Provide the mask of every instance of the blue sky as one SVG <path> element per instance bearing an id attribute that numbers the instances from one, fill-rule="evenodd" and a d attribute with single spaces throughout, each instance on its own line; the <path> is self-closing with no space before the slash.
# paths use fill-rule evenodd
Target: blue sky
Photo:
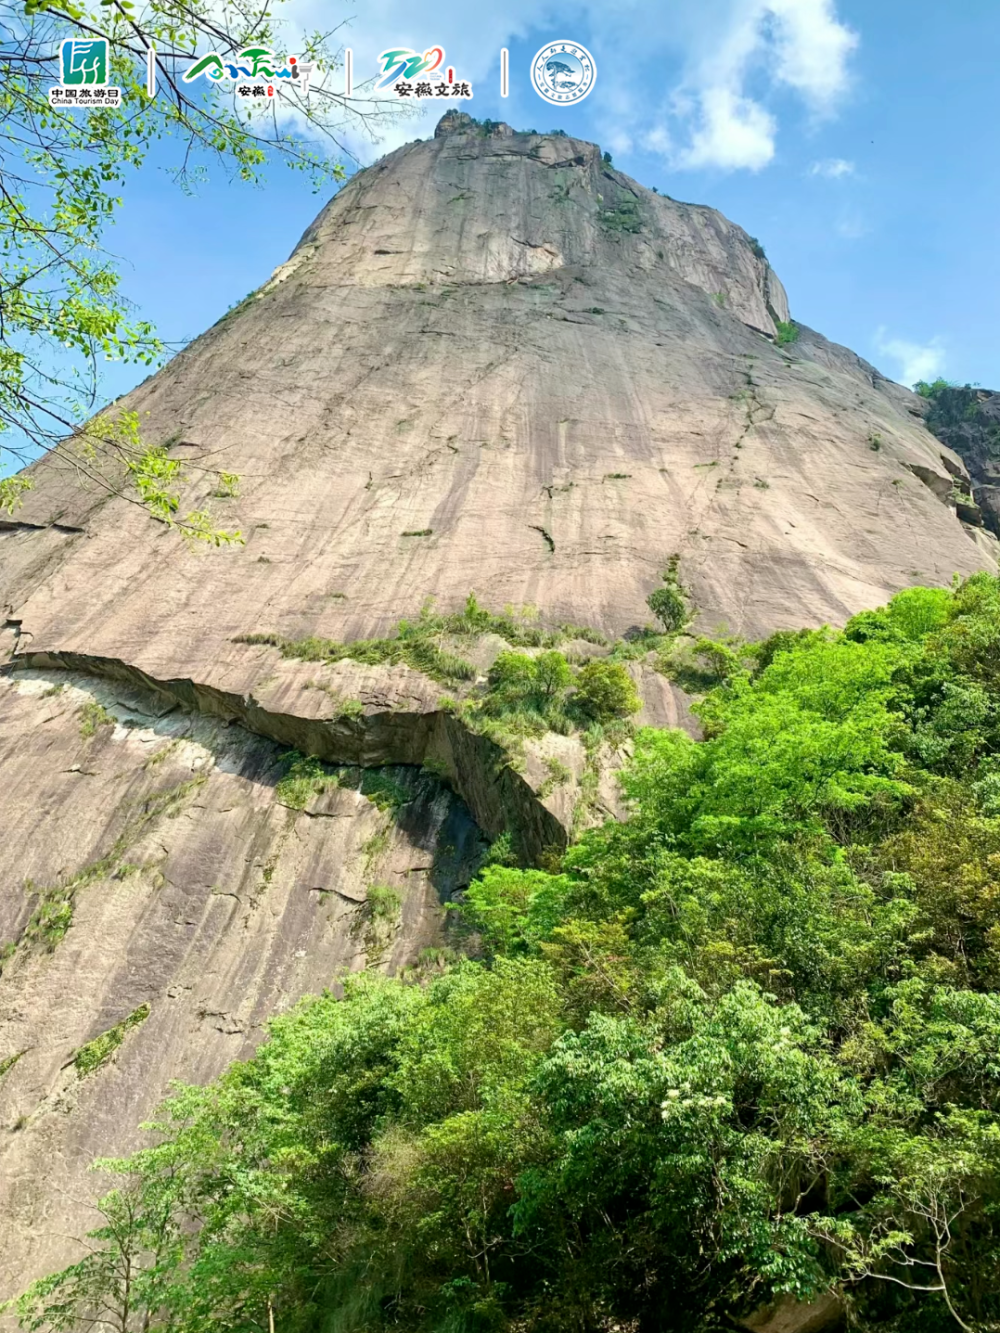
<path id="1" fill-rule="evenodd" d="M 788 291 L 792 316 L 856 350 L 895 380 L 943 377 L 1000 389 L 1000 260 L 996 240 L 1000 183 L 993 168 L 1000 108 L 1000 6 L 993 0 L 964 0 L 946 9 L 930 0 L 635 0 L 613 5 L 518 0 L 456 11 L 412 0 L 371 0 L 347 28 L 358 80 L 375 71 L 377 53 L 388 46 L 444 47 L 459 76 L 473 81 L 472 113 L 539 130 L 560 128 L 612 150 L 616 167 L 676 198 L 713 205 L 760 239 Z M 290 251 L 323 202 L 300 177 L 277 165 L 262 190 L 211 178 L 194 197 L 183 196 L 153 158 L 131 181 L 109 245 L 123 259 L 126 292 L 169 341 L 189 340 L 264 281 Z M 573 109 L 548 106 L 530 87 L 527 68 L 537 48 L 554 38 L 581 41 L 593 52 L 599 73 L 592 95 Z M 353 145 L 363 161 L 433 130 L 441 104 L 400 127 L 375 148 Z M 292 0 L 285 10 L 306 28 L 331 25 L 355 11 L 312 0 Z M 125 390 L 147 372 L 114 365 L 106 381 L 109 398 Z M 499 51 L 506 44 L 511 54 L 511 95 L 499 96 Z"/>

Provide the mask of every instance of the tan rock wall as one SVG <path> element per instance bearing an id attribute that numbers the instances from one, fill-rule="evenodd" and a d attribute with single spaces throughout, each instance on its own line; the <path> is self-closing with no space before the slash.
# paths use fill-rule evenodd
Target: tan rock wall
<path id="1" fill-rule="evenodd" d="M 548 737 L 517 772 L 441 708 L 439 686 L 407 668 L 305 665 L 243 639 L 259 632 L 344 639 L 388 633 L 432 596 L 450 612 L 474 589 L 485 607 L 534 604 L 548 623 L 584 625 L 617 636 L 650 620 L 646 599 L 674 554 L 701 628 L 757 636 L 779 627 L 837 622 L 909 585 L 995 567 L 996 541 L 964 527 L 948 497 L 959 460 L 926 431 L 911 394 L 809 329 L 779 349 L 773 319 L 788 320 L 785 290 L 745 233 L 713 210 L 657 196 L 603 163 L 593 144 L 449 125 L 431 142 L 408 145 L 358 175 L 330 202 L 268 283 L 116 406 L 138 412 L 144 439 L 185 462 L 184 509 L 210 508 L 220 526 L 242 530 L 246 545 L 218 549 L 188 543 L 82 473 L 71 443 L 36 467 L 23 510 L 0 523 L 0 653 L 30 667 L 0 679 L 0 941 L 22 941 L 0 976 L 0 1060 L 19 1055 L 0 1082 L 0 1298 L 74 1253 L 95 1187 L 85 1168 L 92 1155 L 126 1151 L 171 1078 L 206 1080 L 255 1045 L 267 1016 L 365 962 L 363 891 L 376 877 L 405 893 L 402 923 L 377 965 L 401 968 L 440 936 L 440 892 L 461 881 L 479 837 L 515 818 L 536 852 L 565 838 L 576 804 L 584 758 L 576 739 Z M 275 800 L 279 743 L 346 763 L 436 765 L 465 799 L 414 775 L 396 822 L 343 786 L 299 813 Z M 107 1065 L 81 1080 L 73 1052 L 147 1002 L 151 1011 Z M 72 925 L 50 953 L 31 936 L 42 889 L 65 891 L 76 878 Z M 649 721 L 692 725 L 684 700 L 645 664 L 634 665 Z M 117 720 L 80 735 L 87 703 L 105 706 Z M 592 815 L 621 809 L 613 783 L 602 782 Z M 213 497 L 219 469 L 240 475 L 236 496 Z M 361 701 L 365 717 L 345 722 L 337 708 L 343 697 Z M 566 782 L 546 783 L 547 758 L 571 773 Z M 111 455 L 95 464 L 117 486 L 121 467 Z"/>
<path id="2" fill-rule="evenodd" d="M 138 1127 L 176 1079 L 205 1082 L 258 1044 L 267 1017 L 368 964 L 399 970 L 442 939 L 442 899 L 466 879 L 483 843 L 465 808 L 440 783 L 415 769 L 387 770 L 409 799 L 395 814 L 380 809 L 347 781 L 296 811 L 277 799 L 278 747 L 237 727 L 182 712 L 163 699 L 117 683 L 50 670 L 0 679 L 0 770 L 3 774 L 0 940 L 22 940 L 0 974 L 0 1068 L 11 1055 L 21 1057 L 0 1079 L 0 1300 L 79 1250 L 72 1240 L 95 1222 L 91 1203 L 99 1184 L 87 1170 L 95 1156 L 120 1154 L 139 1143 Z M 81 1078 L 73 1053 L 145 1003 L 151 1011 L 106 1065 Z M 23 933 L 47 891 L 71 884 L 72 923 L 62 939 Z M 374 882 L 396 888 L 403 900 L 400 920 L 384 937 L 372 935 L 365 911 L 366 887 Z M 87 713 L 96 703 L 113 719 L 83 737 Z"/>

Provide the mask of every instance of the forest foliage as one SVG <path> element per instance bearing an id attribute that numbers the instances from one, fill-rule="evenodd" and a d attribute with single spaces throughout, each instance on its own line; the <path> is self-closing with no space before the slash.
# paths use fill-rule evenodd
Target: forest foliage
<path id="1" fill-rule="evenodd" d="M 706 737 L 641 730 L 623 780 L 632 817 L 589 832 L 547 869 L 489 864 L 463 895 L 467 956 L 433 977 L 361 975 L 273 1020 L 261 1050 L 205 1088 L 179 1087 L 152 1125 L 147 1147 L 110 1167 L 120 1182 L 103 1200 L 104 1223 L 80 1263 L 35 1285 L 17 1305 L 24 1328 L 79 1328 L 98 1305 L 107 1327 L 183 1333 L 274 1328 L 288 1333 L 402 1330 L 723 1330 L 782 1293 L 806 1300 L 835 1289 L 850 1327 L 899 1333 L 1000 1328 L 1000 580 L 982 573 L 949 590 L 912 588 L 837 630 L 779 631 L 697 705 Z"/>

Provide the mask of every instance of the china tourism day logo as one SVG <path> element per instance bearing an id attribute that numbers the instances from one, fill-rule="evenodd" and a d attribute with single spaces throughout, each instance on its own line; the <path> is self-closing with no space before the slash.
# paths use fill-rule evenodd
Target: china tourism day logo
<path id="1" fill-rule="evenodd" d="M 536 92 L 545 100 L 555 105 L 567 105 L 580 101 L 590 93 L 596 80 L 596 65 L 589 51 L 576 42 L 559 41 L 546 45 L 537 52 L 531 64 L 531 80 Z"/>
<path id="2" fill-rule="evenodd" d="M 106 108 L 119 106 L 121 101 L 121 88 L 108 86 L 109 74 L 108 40 L 104 38 L 66 39 L 61 43 L 60 56 L 61 84 L 49 88 L 49 102 L 52 107 Z"/>
<path id="3" fill-rule="evenodd" d="M 241 51 L 236 59 L 225 59 L 214 52 L 210 52 L 198 60 L 183 76 L 183 82 L 188 83 L 203 77 L 215 84 L 227 79 L 237 84 L 236 91 L 240 97 L 274 97 L 276 81 L 286 80 L 285 86 L 307 95 L 314 64 L 292 55 L 282 62 L 268 48 L 252 47 Z"/>
<path id="4" fill-rule="evenodd" d="M 390 87 L 398 98 L 460 98 L 471 99 L 473 95 L 471 82 L 456 80 L 453 67 L 442 70 L 445 54 L 444 48 L 437 46 L 420 53 L 408 48 L 400 48 L 386 51 L 380 54 L 381 69 L 376 91 Z M 442 69 L 436 80 L 432 80 L 429 76 Z"/>

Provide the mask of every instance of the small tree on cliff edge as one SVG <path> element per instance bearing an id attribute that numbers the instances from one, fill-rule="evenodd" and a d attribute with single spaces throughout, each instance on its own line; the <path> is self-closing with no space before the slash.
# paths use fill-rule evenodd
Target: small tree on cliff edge
<path id="1" fill-rule="evenodd" d="M 663 586 L 654 590 L 647 599 L 647 604 L 668 634 L 682 628 L 688 616 L 687 605 L 679 580 L 678 572 L 679 556 L 675 554 L 671 558 L 662 576 Z"/>

